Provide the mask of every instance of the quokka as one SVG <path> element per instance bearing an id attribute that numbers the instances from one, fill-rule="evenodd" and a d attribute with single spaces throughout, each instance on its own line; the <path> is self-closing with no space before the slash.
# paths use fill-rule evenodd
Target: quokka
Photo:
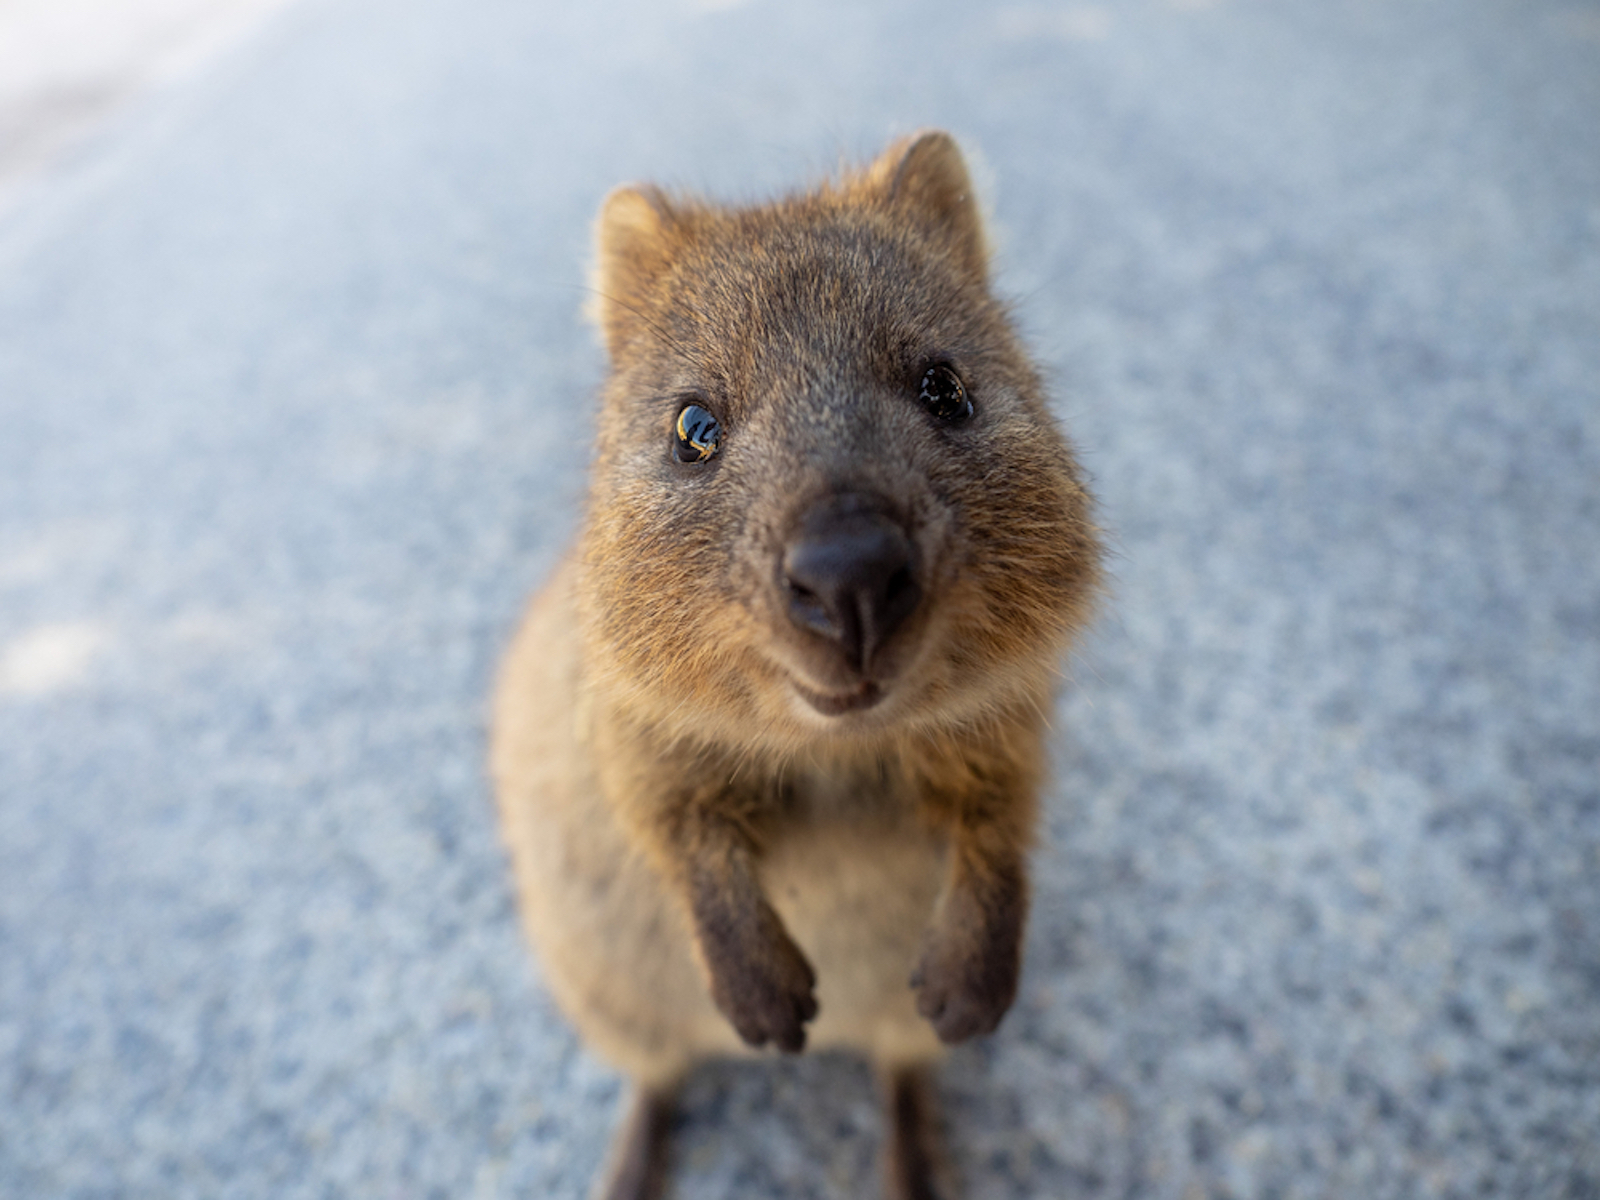
<path id="1" fill-rule="evenodd" d="M 988 246 L 965 163 L 949 135 L 929 131 L 894 144 L 870 166 L 767 205 L 729 208 L 643 186 L 613 191 L 597 219 L 596 313 L 609 357 L 586 517 L 573 548 L 531 606 L 504 664 L 494 706 L 492 768 L 525 923 L 554 996 L 593 1050 L 632 1077 L 634 1095 L 598 1194 L 617 1200 L 654 1196 L 661 1184 L 666 1119 L 677 1082 L 697 1060 L 763 1048 L 844 1047 L 869 1057 L 885 1084 L 887 1192 L 897 1200 L 945 1195 L 928 1073 L 944 1047 L 994 1030 L 1016 996 L 1028 895 L 1027 859 L 1045 762 L 1044 733 L 1062 655 L 1091 612 L 1102 554 L 1085 481 L 1005 308 L 990 291 Z"/>

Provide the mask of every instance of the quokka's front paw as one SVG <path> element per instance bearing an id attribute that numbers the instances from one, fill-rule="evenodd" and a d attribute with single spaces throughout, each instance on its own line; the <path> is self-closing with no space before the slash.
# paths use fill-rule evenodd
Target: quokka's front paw
<path id="1" fill-rule="evenodd" d="M 941 1040 L 951 1045 L 993 1031 L 1014 1002 L 1020 971 L 1020 939 L 991 929 L 988 937 L 963 936 L 937 929 L 932 930 L 909 984 L 918 992 L 917 1012 L 930 1022 Z"/>
<path id="2" fill-rule="evenodd" d="M 747 1044 L 758 1047 L 769 1042 L 787 1053 L 798 1053 L 805 1047 L 806 1035 L 805 1024 L 816 1016 L 819 1007 L 814 995 L 815 973 L 793 940 L 779 927 L 754 951 L 712 959 L 708 954 L 712 997 L 717 1006 Z"/>

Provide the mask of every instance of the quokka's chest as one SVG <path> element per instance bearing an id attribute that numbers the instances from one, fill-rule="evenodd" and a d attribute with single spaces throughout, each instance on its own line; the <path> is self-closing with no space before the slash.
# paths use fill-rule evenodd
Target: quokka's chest
<path id="1" fill-rule="evenodd" d="M 774 774 L 770 788 L 770 826 L 776 836 L 788 830 L 834 828 L 863 830 L 898 829 L 923 824 L 921 799 L 914 784 L 895 763 L 882 757 L 846 762 L 801 761 L 788 764 Z"/>

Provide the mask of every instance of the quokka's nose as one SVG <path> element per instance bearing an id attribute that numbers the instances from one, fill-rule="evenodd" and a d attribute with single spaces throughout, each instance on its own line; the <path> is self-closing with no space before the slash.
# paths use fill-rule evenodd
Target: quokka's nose
<path id="1" fill-rule="evenodd" d="M 865 673 L 879 649 L 919 604 L 922 592 L 918 579 L 915 549 L 900 523 L 873 497 L 848 494 L 832 496 L 809 509 L 796 525 L 783 549 L 780 576 L 791 621 L 831 641 L 852 667 Z"/>

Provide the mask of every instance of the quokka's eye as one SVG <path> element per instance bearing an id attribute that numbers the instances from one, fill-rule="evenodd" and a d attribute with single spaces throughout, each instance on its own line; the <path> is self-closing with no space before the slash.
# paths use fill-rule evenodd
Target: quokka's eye
<path id="1" fill-rule="evenodd" d="M 952 423 L 964 420 L 973 414 L 973 405 L 960 378 L 951 367 L 937 363 L 927 369 L 921 381 L 919 399 L 932 415 L 942 421 Z"/>
<path id="2" fill-rule="evenodd" d="M 688 404 L 679 413 L 675 427 L 676 439 L 673 454 L 679 463 L 705 463 L 716 454 L 720 444 L 720 429 L 718 421 L 708 410 L 696 404 Z"/>

